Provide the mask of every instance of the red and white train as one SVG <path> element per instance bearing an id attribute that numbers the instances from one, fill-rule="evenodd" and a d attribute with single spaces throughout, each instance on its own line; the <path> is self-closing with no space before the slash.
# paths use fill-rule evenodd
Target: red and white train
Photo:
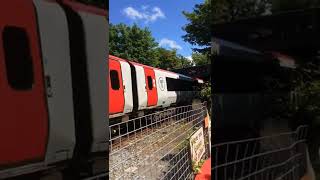
<path id="1" fill-rule="evenodd" d="M 161 108 L 169 107 L 173 105 L 191 103 L 196 93 L 197 87 L 203 83 L 203 80 L 189 77 L 183 75 L 168 71 L 148 66 L 109 55 L 109 118 L 129 116 L 126 115 L 130 114 L 142 112 L 148 109 Z"/>
<path id="2" fill-rule="evenodd" d="M 61 174 L 66 179 L 77 179 L 106 171 L 108 143 L 108 108 L 110 121 L 116 117 L 123 117 L 153 108 L 166 107 L 190 100 L 193 94 L 192 87 L 197 85 L 203 81 L 174 73 L 158 69 L 110 56 L 107 63 L 107 11 L 68 0 L 10 0 L 0 5 L 0 162 L 0 179 L 35 173 L 37 177 L 55 176 L 56 180 Z M 108 65 L 109 67 L 109 108 L 107 101 L 108 89 L 106 81 L 108 77 Z"/>

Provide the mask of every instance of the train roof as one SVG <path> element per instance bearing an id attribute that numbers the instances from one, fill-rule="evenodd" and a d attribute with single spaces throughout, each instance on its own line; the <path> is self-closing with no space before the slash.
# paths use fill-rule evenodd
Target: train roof
<path id="1" fill-rule="evenodd" d="M 79 2 L 71 0 L 62 0 L 63 4 L 69 5 L 72 9 L 76 10 L 90 13 L 98 15 L 107 17 L 107 11 L 105 9 L 99 8 L 95 6 L 86 4 Z"/>
<path id="2" fill-rule="evenodd" d="M 181 74 L 165 70 L 157 68 L 142 64 L 132 61 L 127 60 L 111 55 L 109 55 L 109 58 L 115 60 L 126 62 L 136 65 L 142 66 L 143 67 L 147 67 L 153 69 L 154 69 L 165 72 L 177 75 L 180 77 L 191 80 L 195 80 L 199 82 L 197 83 L 203 83 L 203 80 L 199 79 L 200 78 L 195 78 L 191 77 Z"/>

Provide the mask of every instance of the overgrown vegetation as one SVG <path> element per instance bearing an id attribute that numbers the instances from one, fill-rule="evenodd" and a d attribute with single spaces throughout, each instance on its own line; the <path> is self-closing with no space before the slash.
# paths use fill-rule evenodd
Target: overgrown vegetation
<path id="1" fill-rule="evenodd" d="M 192 167 L 195 174 L 201 173 L 201 168 L 205 161 L 201 159 L 197 164 L 193 161 L 192 162 Z"/>
<path id="2" fill-rule="evenodd" d="M 110 54 L 123 58 L 139 62 L 140 63 L 169 70 L 172 69 L 177 69 L 192 66 L 191 62 L 186 58 L 179 54 L 178 54 L 176 49 L 169 50 L 164 48 L 160 47 L 153 37 L 151 31 L 147 28 L 141 28 L 136 25 L 130 26 L 121 23 L 115 25 L 110 23 L 109 44 L 109 48 Z"/>
<path id="3" fill-rule="evenodd" d="M 207 82 L 200 88 L 202 88 L 200 92 L 200 97 L 202 100 L 207 102 L 208 111 L 211 118 L 211 108 L 212 102 L 211 95 L 212 97 L 211 86 L 212 88 L 211 82 Z"/>
<path id="4" fill-rule="evenodd" d="M 320 145 L 319 137 L 320 123 L 320 63 L 315 59 L 306 63 L 301 64 L 301 65 L 297 71 L 297 78 L 295 81 L 296 101 L 296 106 L 294 110 L 294 118 L 296 126 L 300 124 L 305 124 L 309 125 L 309 129 L 308 146 L 310 154 L 310 158 L 313 165 L 316 169 L 320 169 L 319 149 Z"/>

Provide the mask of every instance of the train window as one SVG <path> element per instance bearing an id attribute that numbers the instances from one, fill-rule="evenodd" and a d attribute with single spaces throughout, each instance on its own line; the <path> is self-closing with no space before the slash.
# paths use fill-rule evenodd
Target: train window
<path id="1" fill-rule="evenodd" d="M 110 73 L 111 86 L 113 90 L 119 90 L 120 88 L 120 82 L 118 72 L 115 70 L 111 70 Z"/>
<path id="2" fill-rule="evenodd" d="M 148 84 L 149 91 L 150 90 L 152 90 L 153 86 L 152 77 L 151 76 L 147 76 Z"/>
<path id="3" fill-rule="evenodd" d="M 33 68 L 32 59 L 30 52 L 29 40 L 26 31 L 22 28 L 10 26 L 6 26 L 3 31 L 3 43 L 5 58 L 6 69 L 8 82 L 10 86 L 14 89 L 19 90 L 31 90 L 34 82 Z"/>
<path id="4" fill-rule="evenodd" d="M 182 79 L 175 79 L 166 77 L 167 85 L 167 90 L 170 91 L 193 91 L 194 89 L 195 84 L 194 82 Z"/>

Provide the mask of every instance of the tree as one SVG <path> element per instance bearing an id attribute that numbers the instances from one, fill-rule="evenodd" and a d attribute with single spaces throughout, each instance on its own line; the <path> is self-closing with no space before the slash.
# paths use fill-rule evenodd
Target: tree
<path id="1" fill-rule="evenodd" d="M 110 29 L 109 34 L 109 50 L 110 54 L 126 59 L 138 62 L 143 64 L 168 70 L 173 69 L 177 69 L 192 66 L 189 60 L 181 55 L 177 53 L 176 49 L 169 50 L 158 46 L 158 44 L 152 36 L 151 31 L 147 28 L 141 29 L 135 24 L 132 26 L 128 26 L 124 24 L 119 24 L 115 25 L 111 24 L 109 26 Z"/>
<path id="2" fill-rule="evenodd" d="M 181 64 L 182 65 L 178 68 L 185 68 L 193 66 L 193 64 L 190 60 L 183 56 L 179 54 L 177 56 Z"/>
<path id="3" fill-rule="evenodd" d="M 158 47 L 156 50 L 157 58 L 159 63 L 158 66 L 160 68 L 169 70 L 182 68 L 191 66 L 191 64 L 189 60 L 181 55 L 178 55 L 176 49 L 170 50 L 165 49 L 161 47 Z"/>
<path id="4" fill-rule="evenodd" d="M 270 12 L 271 4 L 270 0 L 229 0 L 223 1 L 225 0 L 218 0 L 220 1 L 215 1 L 213 2 L 214 12 L 215 12 L 213 18 L 214 23 L 221 23 L 234 21 L 236 20 L 250 18 L 262 15 L 268 12 Z"/>
<path id="5" fill-rule="evenodd" d="M 192 60 L 195 64 L 197 66 L 205 65 L 207 64 L 211 64 L 210 62 L 210 58 L 208 58 L 208 54 L 204 54 L 196 52 L 193 52 L 192 55 Z"/>
<path id="6" fill-rule="evenodd" d="M 301 9 L 315 7 L 320 5 L 320 1 L 318 0 L 280 0 L 282 1 L 276 0 L 272 0 L 272 12 L 275 13 L 283 11 L 287 11 Z"/>
<path id="7" fill-rule="evenodd" d="M 211 17 L 211 9 L 210 4 L 208 0 L 206 0 L 205 3 L 196 5 L 193 12 L 188 12 L 184 11 L 182 12 L 189 22 L 186 26 L 182 27 L 184 28 L 182 29 L 188 33 L 183 36 L 183 39 L 193 45 L 204 46 L 206 47 L 201 49 L 199 48 L 194 48 L 194 50 L 200 52 L 204 51 L 208 52 L 210 48 L 207 47 L 210 46 L 211 36 L 211 26 L 210 26 L 212 22 Z"/>
<path id="8" fill-rule="evenodd" d="M 141 29 L 135 24 L 131 27 L 121 23 L 116 25 L 110 24 L 109 29 L 110 33 L 109 34 L 109 50 L 110 54 L 123 58 L 139 62 L 147 65 L 154 66 L 158 66 L 156 47 L 157 49 L 158 44 L 152 36 L 151 31 L 147 28 Z"/>
<path id="9" fill-rule="evenodd" d="M 183 39 L 193 45 L 199 46 L 204 48 L 194 48 L 195 51 L 200 52 L 204 52 L 209 53 L 210 51 L 211 36 L 212 29 L 213 24 L 228 22 L 244 18 L 258 16 L 270 11 L 271 5 L 270 0 L 211 0 L 211 2 L 208 0 L 201 4 L 196 4 L 192 12 L 187 12 L 183 11 L 184 16 L 186 17 L 189 22 L 183 29 L 187 34 L 183 36 Z"/>

